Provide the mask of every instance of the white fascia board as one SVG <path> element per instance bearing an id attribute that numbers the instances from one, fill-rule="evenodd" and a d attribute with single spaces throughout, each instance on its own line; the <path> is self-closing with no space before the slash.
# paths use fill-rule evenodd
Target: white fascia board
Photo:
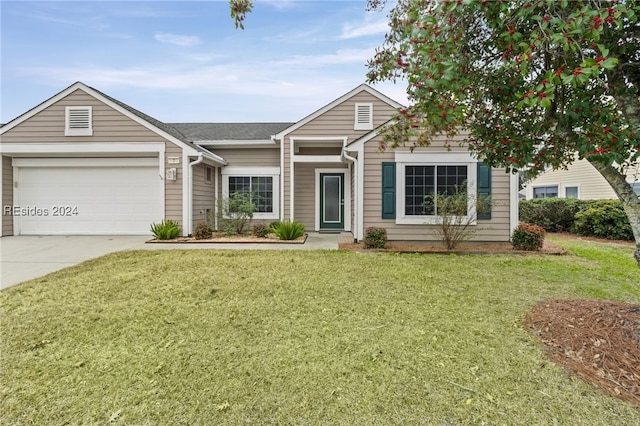
<path id="1" fill-rule="evenodd" d="M 90 143 L 74 143 L 22 143 L 0 144 L 0 154 L 74 154 L 113 153 L 165 153 L 165 145 L 163 142 L 153 143 L 136 143 L 132 142 L 120 143 L 116 142 L 100 143 L 88 142 Z"/>
<path id="2" fill-rule="evenodd" d="M 410 152 L 395 151 L 395 161 L 402 163 L 445 163 L 449 164 L 458 163 L 475 163 L 479 161 L 475 158 L 471 152 L 416 152 L 418 151 Z"/>
<path id="3" fill-rule="evenodd" d="M 191 157 L 198 157 L 201 153 L 206 163 L 213 163 L 213 165 L 220 165 L 224 166 L 228 164 L 226 160 L 219 156 L 210 152 L 197 151 L 196 150 L 194 154 L 190 153 L 187 154 Z"/>
<path id="4" fill-rule="evenodd" d="M 204 141 L 193 142 L 198 146 L 204 147 L 225 148 L 270 148 L 276 146 L 276 142 L 273 140 L 206 140 Z"/>
<path id="5" fill-rule="evenodd" d="M 276 138 L 281 138 L 297 129 L 323 114 L 350 98 L 359 93 L 364 91 L 395 108 L 401 108 L 403 105 L 397 102 L 378 91 L 365 84 L 362 84 L 328 104 L 275 135 Z"/>
<path id="6" fill-rule="evenodd" d="M 340 163 L 344 162 L 341 155 L 292 155 L 293 162 L 298 163 Z"/>
<path id="7" fill-rule="evenodd" d="M 77 82 L 72 85 L 21 115 L 4 125 L 0 130 L 0 135 L 10 130 L 19 124 L 32 117 L 70 94 L 78 89 L 85 90 L 89 88 L 81 82 Z"/>

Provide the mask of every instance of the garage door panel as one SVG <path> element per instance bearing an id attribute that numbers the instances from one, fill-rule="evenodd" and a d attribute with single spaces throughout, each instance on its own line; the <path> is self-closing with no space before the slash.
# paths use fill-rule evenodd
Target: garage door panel
<path id="1" fill-rule="evenodd" d="M 42 211 L 46 210 L 46 214 L 23 216 L 15 218 L 20 234 L 25 235 L 140 234 L 149 234 L 150 223 L 159 220 L 163 217 L 161 182 L 157 166 L 117 167 L 31 167 L 19 169 L 16 196 L 18 205 L 22 207 L 36 207 Z"/>

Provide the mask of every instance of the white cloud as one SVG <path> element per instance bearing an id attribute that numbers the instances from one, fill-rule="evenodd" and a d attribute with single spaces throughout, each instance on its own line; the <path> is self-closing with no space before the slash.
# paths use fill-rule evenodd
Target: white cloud
<path id="1" fill-rule="evenodd" d="M 372 18 L 373 14 L 367 13 L 362 21 L 346 23 L 343 26 L 341 35 L 338 37 L 341 39 L 352 39 L 362 37 L 379 35 L 380 34 L 384 34 L 389 30 L 387 17 L 380 17 L 380 14 L 375 14 L 376 18 Z"/>
<path id="2" fill-rule="evenodd" d="M 179 46 L 185 47 L 189 47 L 201 44 L 202 42 L 200 38 L 196 36 L 181 35 L 168 33 L 158 33 L 154 35 L 155 40 L 165 43 L 173 44 Z"/>
<path id="3" fill-rule="evenodd" d="M 333 65 L 351 63 L 359 63 L 364 66 L 368 59 L 372 58 L 375 52 L 375 48 L 368 48 L 366 49 L 341 49 L 332 54 L 312 55 L 297 55 L 292 57 L 292 58 L 275 61 L 273 65 L 299 65 L 307 67 L 314 67 L 328 65 Z"/>

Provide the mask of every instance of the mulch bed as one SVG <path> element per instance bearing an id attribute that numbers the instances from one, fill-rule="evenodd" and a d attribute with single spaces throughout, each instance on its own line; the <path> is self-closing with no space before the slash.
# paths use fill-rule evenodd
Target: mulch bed
<path id="1" fill-rule="evenodd" d="M 494 243 L 462 243 L 453 250 L 447 250 L 443 243 L 437 242 L 389 242 L 384 249 L 365 249 L 364 243 L 353 243 L 353 239 L 339 239 L 339 249 L 351 251 L 371 251 L 384 252 L 407 253 L 425 253 L 448 254 L 540 254 L 559 255 L 566 254 L 566 251 L 549 241 L 545 239 L 542 249 L 538 251 L 526 251 L 514 250 L 510 243 L 502 243 L 498 242 Z"/>
<path id="2" fill-rule="evenodd" d="M 210 239 L 196 239 L 192 237 L 179 237 L 169 240 L 161 240 L 153 239 L 145 242 L 147 243 L 180 244 L 188 243 L 203 244 L 211 243 L 224 244 L 234 243 L 243 244 L 304 244 L 309 234 L 306 234 L 294 240 L 281 240 L 273 234 L 269 234 L 265 237 L 259 237 L 252 234 L 230 235 L 223 233 L 214 233 Z"/>
<path id="3" fill-rule="evenodd" d="M 557 363 L 611 395 L 626 400 L 640 407 L 640 304 L 636 304 L 597 300 L 553 300 L 540 302 L 526 316 L 525 324 L 530 332 L 541 340 L 549 356 Z"/>

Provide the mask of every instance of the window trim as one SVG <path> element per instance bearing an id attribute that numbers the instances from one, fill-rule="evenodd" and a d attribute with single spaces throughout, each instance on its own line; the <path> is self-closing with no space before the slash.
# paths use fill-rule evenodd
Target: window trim
<path id="1" fill-rule="evenodd" d="M 354 122 L 354 130 L 373 130 L 373 103 L 355 103 L 354 111 L 355 115 Z M 368 107 L 368 122 L 363 122 L 359 121 L 360 114 L 359 113 L 359 107 Z"/>
<path id="2" fill-rule="evenodd" d="M 547 185 L 537 185 L 532 187 L 532 199 L 557 198 L 559 198 L 560 192 L 560 185 L 556 184 L 549 184 Z M 540 197 L 536 198 L 535 195 L 535 190 L 537 189 L 544 188 L 548 188 L 550 187 L 555 187 L 556 189 L 556 196 L 554 197 Z"/>
<path id="3" fill-rule="evenodd" d="M 280 189 L 280 167 L 244 167 L 232 166 L 222 168 L 222 194 L 223 198 L 229 197 L 229 177 L 273 177 L 273 198 L 272 203 L 274 212 L 266 213 L 255 212 L 252 219 L 263 220 L 279 220 L 280 197 L 279 193 Z"/>
<path id="4" fill-rule="evenodd" d="M 405 206 L 406 186 L 405 182 L 406 172 L 406 166 L 441 166 L 467 166 L 467 190 L 468 194 L 476 194 L 477 190 L 477 159 L 466 153 L 408 153 L 398 152 L 395 157 L 396 161 L 396 217 L 395 224 L 402 224 L 419 225 L 426 224 L 433 225 L 442 223 L 442 217 L 435 215 L 405 215 Z M 473 218 L 471 225 L 477 225 L 476 207 L 472 196 L 468 197 L 467 214 L 464 219 Z"/>
<path id="5" fill-rule="evenodd" d="M 564 198 L 571 198 L 567 196 L 567 188 L 576 188 L 576 192 L 577 191 L 575 199 L 580 199 L 580 195 L 581 191 L 580 185 L 576 184 L 572 184 L 568 185 L 564 185 L 563 192 L 564 190 Z"/>
<path id="6" fill-rule="evenodd" d="M 92 120 L 93 122 L 92 108 L 91 106 L 66 106 L 65 109 L 65 136 L 93 136 L 93 131 Z M 88 128 L 72 128 L 70 125 L 70 117 L 72 111 L 86 111 L 88 115 Z"/>
<path id="7" fill-rule="evenodd" d="M 213 171 L 213 167 L 209 166 L 205 166 L 204 179 L 205 183 L 210 184 L 214 183 L 213 182 L 213 178 L 214 174 Z"/>

